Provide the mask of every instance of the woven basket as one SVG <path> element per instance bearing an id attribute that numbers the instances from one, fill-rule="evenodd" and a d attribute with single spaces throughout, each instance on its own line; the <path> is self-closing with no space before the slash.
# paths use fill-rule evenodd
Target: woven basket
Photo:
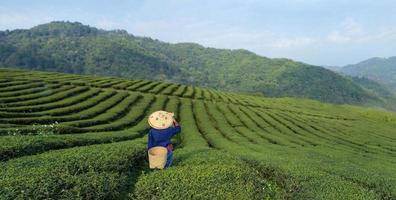
<path id="1" fill-rule="evenodd" d="M 171 113 L 164 111 L 161 110 L 159 111 L 154 112 L 149 116 L 148 121 L 149 125 L 153 128 L 158 129 L 165 129 L 170 127 L 173 123 L 173 113 Z"/>
<path id="2" fill-rule="evenodd" d="M 163 169 L 166 163 L 167 159 L 167 148 L 157 146 L 159 147 L 153 147 L 148 150 L 149 161 L 149 165 L 150 169 L 158 168 L 159 169 Z"/>

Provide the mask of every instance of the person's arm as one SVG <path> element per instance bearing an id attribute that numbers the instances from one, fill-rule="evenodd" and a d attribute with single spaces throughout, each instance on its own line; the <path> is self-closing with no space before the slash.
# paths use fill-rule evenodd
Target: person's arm
<path id="1" fill-rule="evenodd" d="M 174 119 L 173 120 L 173 124 L 174 126 L 172 130 L 172 135 L 176 135 L 176 134 L 181 132 L 181 128 L 178 122 Z"/>
<path id="2" fill-rule="evenodd" d="M 174 118 L 173 121 L 173 125 L 174 127 L 178 127 L 179 125 L 179 124 Z"/>

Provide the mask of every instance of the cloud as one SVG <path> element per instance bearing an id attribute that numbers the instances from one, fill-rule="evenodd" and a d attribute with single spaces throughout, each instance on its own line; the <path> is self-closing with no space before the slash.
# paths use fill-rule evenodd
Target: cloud
<path id="1" fill-rule="evenodd" d="M 339 44 L 344 44 L 351 41 L 353 39 L 350 36 L 346 35 L 339 31 L 333 31 L 328 34 L 327 39 L 331 42 L 333 42 Z"/>
<path id="2" fill-rule="evenodd" d="M 315 38 L 307 36 L 283 36 L 278 33 L 268 30 L 262 30 L 258 31 L 252 30 L 247 30 L 242 27 L 235 27 L 204 20 L 198 21 L 186 18 L 178 20 L 167 19 L 138 22 L 131 24 L 128 31 L 134 34 L 149 36 L 154 37 L 169 42 L 196 42 L 209 47 L 228 48 L 233 49 L 244 48 L 252 50 L 258 50 L 264 48 L 269 49 L 288 49 L 301 48 L 312 44 L 317 41 Z"/>
<path id="3" fill-rule="evenodd" d="M 307 46 L 315 43 L 317 39 L 305 36 L 303 37 L 299 37 L 283 38 L 279 38 L 276 40 L 274 42 L 272 46 L 278 48 L 284 49 L 284 48 L 288 49 L 289 48 L 299 48 Z"/>
<path id="4" fill-rule="evenodd" d="M 328 41 L 333 43 L 340 44 L 345 44 L 351 42 L 355 42 L 359 41 L 363 38 L 366 37 L 363 29 L 364 29 L 362 25 L 357 22 L 354 18 L 348 17 L 347 17 L 340 23 L 340 27 L 338 30 L 334 30 L 329 33 L 328 34 L 326 38 Z"/>
<path id="5" fill-rule="evenodd" d="M 346 17 L 341 23 L 341 25 L 346 33 L 352 35 L 361 34 L 363 31 L 363 26 L 359 23 L 353 18 L 351 17 Z"/>
<path id="6" fill-rule="evenodd" d="M 380 41 L 392 40 L 396 39 L 396 28 L 387 26 L 388 27 L 376 27 L 369 29 L 365 27 L 360 23 L 359 23 L 353 18 L 347 17 L 340 23 L 340 27 L 338 30 L 334 30 L 327 34 L 323 41 L 332 43 L 337 44 L 356 44 L 373 43 L 377 43 Z"/>
<path id="7" fill-rule="evenodd" d="M 396 38 L 396 28 L 394 27 L 389 27 L 391 28 L 386 28 L 386 29 L 379 32 L 376 36 L 372 37 L 373 40 L 395 40 Z"/>

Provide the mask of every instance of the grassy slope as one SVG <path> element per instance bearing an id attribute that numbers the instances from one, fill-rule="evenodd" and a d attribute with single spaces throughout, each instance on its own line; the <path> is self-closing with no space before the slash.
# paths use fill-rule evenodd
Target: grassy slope
<path id="1" fill-rule="evenodd" d="M 100 199 L 120 197 L 127 198 L 173 198 L 182 196 L 188 198 L 228 198 L 236 196 L 252 199 L 274 198 L 313 199 L 392 199 L 396 197 L 395 159 L 396 155 L 396 116 L 392 113 L 358 107 L 324 104 L 316 101 L 290 98 L 274 99 L 188 87 L 157 82 L 131 81 L 107 77 L 98 77 L 26 71 L 0 70 L 0 92 L 0 133 L 0 149 L 1 161 L 0 185 L 5 189 L 0 192 L 1 198 L 10 198 L 33 196 L 59 198 L 73 198 Z M 175 140 L 176 146 L 174 168 L 163 172 L 152 172 L 143 170 L 147 165 L 144 161 L 147 124 L 145 118 L 151 112 L 158 109 L 173 110 L 183 125 L 182 134 Z M 63 93 L 49 94 L 51 84 L 58 84 L 75 88 L 88 87 L 88 91 L 64 97 L 64 101 L 52 100 Z M 116 94 L 130 94 L 105 112 L 95 113 L 108 103 L 116 100 Z M 95 102 L 95 98 L 110 91 L 116 91 L 115 97 L 94 104 L 89 108 L 88 102 Z M 54 129 L 32 124 L 46 124 L 61 117 L 70 121 L 60 122 Z M 75 119 L 70 116 L 83 113 L 88 119 Z M 90 97 L 83 96 L 98 89 L 102 91 Z M 82 99 L 70 105 L 64 104 L 81 97 Z M 142 97 L 135 102 L 131 97 L 137 94 Z M 47 116 L 33 117 L 43 112 Z M 48 98 L 52 101 L 44 103 Z M 64 111 L 59 114 L 61 107 Z"/>
<path id="2" fill-rule="evenodd" d="M 233 50 L 206 48 L 200 45 L 191 43 L 171 44 L 148 38 L 138 37 L 128 34 L 124 31 L 104 31 L 77 23 L 54 22 L 37 26 L 27 30 L 16 30 L 8 32 L 0 32 L 0 66 L 16 66 L 21 68 L 83 74 L 106 75 L 119 76 L 136 79 L 144 79 L 167 80 L 179 83 L 189 84 L 225 90 L 262 93 L 268 96 L 294 96 L 314 99 L 326 102 L 337 103 L 365 104 L 369 101 L 374 101 L 381 105 L 382 101 L 378 97 L 364 91 L 361 87 L 349 80 L 335 73 L 320 67 L 312 66 L 286 59 L 269 59 L 245 50 Z"/>

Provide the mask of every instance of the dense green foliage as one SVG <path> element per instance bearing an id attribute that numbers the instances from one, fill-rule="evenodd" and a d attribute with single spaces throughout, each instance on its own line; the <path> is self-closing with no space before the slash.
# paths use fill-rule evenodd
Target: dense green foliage
<path id="1" fill-rule="evenodd" d="M 248 166 L 245 162 L 236 157 L 231 156 L 225 152 L 210 149 L 192 150 L 175 151 L 179 158 L 175 162 L 174 167 L 164 171 L 156 171 L 140 177 L 135 186 L 134 193 L 129 195 L 130 199 L 189 199 L 193 198 L 202 199 L 261 199 L 275 197 L 275 188 L 271 188 L 271 183 L 267 181 L 263 175 L 253 168 Z"/>
<path id="2" fill-rule="evenodd" d="M 367 105 L 386 108 L 395 111 L 396 109 L 396 96 L 394 92 L 389 88 L 388 88 L 382 84 L 365 77 L 351 77 L 353 81 L 361 86 L 366 92 L 371 94 L 374 96 L 376 96 L 381 99 L 381 105 L 376 101 L 370 101 L 372 102 Z"/>
<path id="3" fill-rule="evenodd" d="M 391 89 L 396 92 L 396 57 L 391 57 L 387 58 L 373 58 L 360 62 L 356 64 L 348 65 L 340 69 L 341 72 L 354 76 L 365 77 L 383 84 L 388 86 Z"/>
<path id="4" fill-rule="evenodd" d="M 65 74 L 52 72 L 39 72 L 20 70 L 0 69 L 0 199 L 28 198 L 51 199 L 118 199 L 129 198 L 150 199 L 183 197 L 197 199 L 228 199 L 232 197 L 255 199 L 396 199 L 396 162 L 396 117 L 394 113 L 358 107 L 326 104 L 317 101 L 291 98 L 267 98 L 163 82 Z M 150 113 L 160 109 L 174 112 L 182 127 L 182 133 L 173 139 L 176 147 L 174 166 L 164 171 L 151 171 L 147 169 L 145 144 L 148 127 L 147 117 Z"/>
<path id="5" fill-rule="evenodd" d="M 381 99 L 368 93 L 355 83 L 329 70 L 286 59 L 269 59 L 245 50 L 233 50 L 206 48 L 198 44 L 188 43 L 171 44 L 144 37 L 136 37 L 124 31 L 106 31 L 83 25 L 79 23 L 59 22 L 48 23 L 26 30 L 0 31 L 0 66 L 82 74 L 105 75 L 118 76 L 136 79 L 144 79 L 165 80 L 180 83 L 208 87 L 222 90 L 259 93 L 268 96 L 289 96 L 309 98 L 332 103 L 365 104 L 369 102 L 377 102 L 378 105 L 383 105 Z"/>
<path id="6" fill-rule="evenodd" d="M 138 170 L 139 162 L 143 161 L 145 146 L 137 141 L 129 141 L 111 144 L 89 146 L 58 151 L 53 151 L 34 156 L 19 158 L 5 163 L 1 163 L 0 176 L 1 199 L 80 199 L 113 199 L 119 197 L 122 189 L 127 187 L 132 176 L 138 174 L 132 170 Z"/>

